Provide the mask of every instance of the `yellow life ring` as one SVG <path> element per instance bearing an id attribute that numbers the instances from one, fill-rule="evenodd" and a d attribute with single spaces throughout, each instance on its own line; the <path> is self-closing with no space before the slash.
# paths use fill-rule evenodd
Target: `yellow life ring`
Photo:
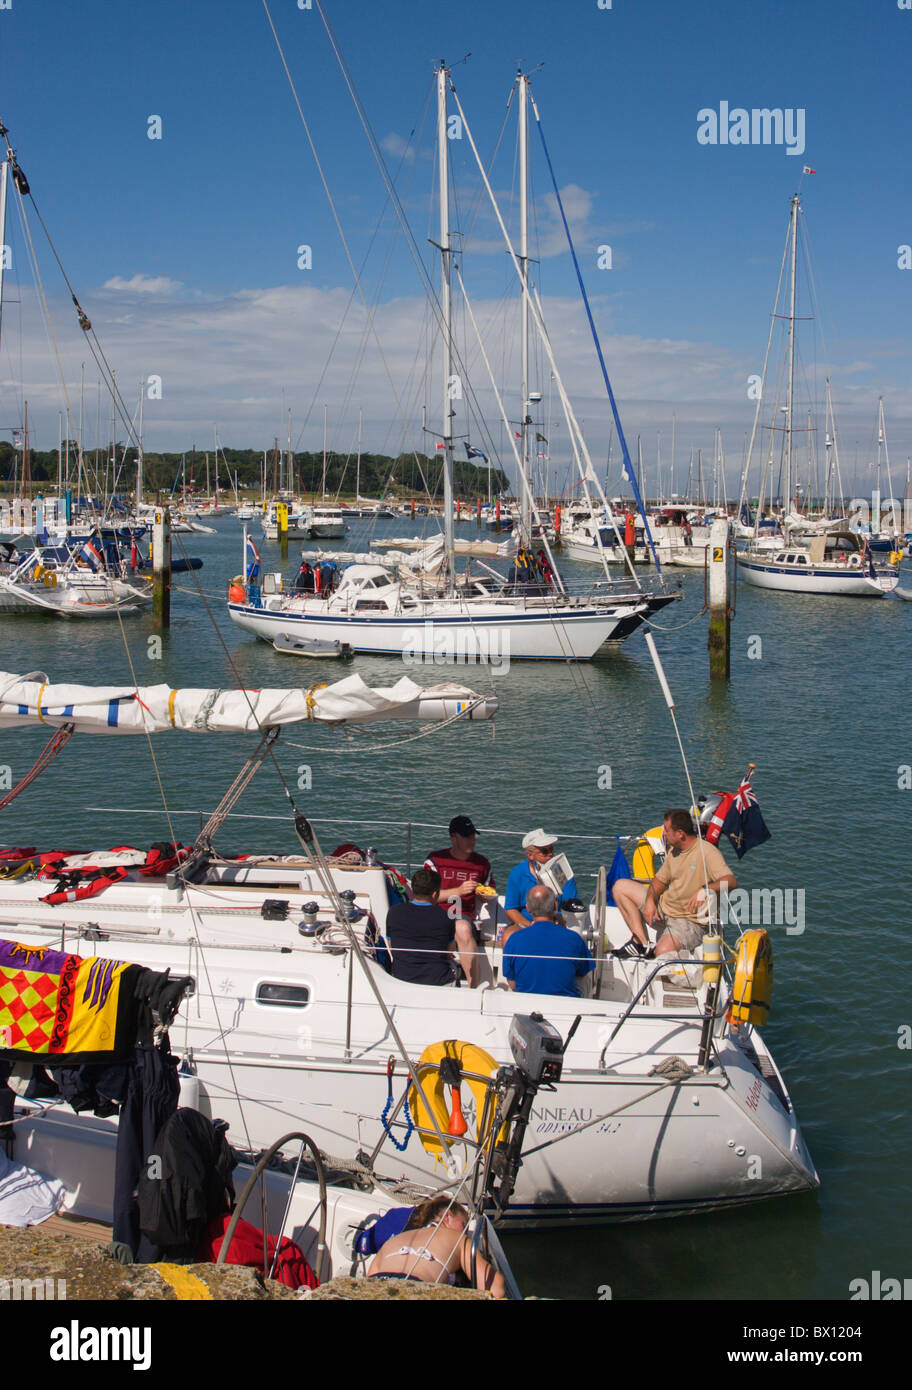
<path id="1" fill-rule="evenodd" d="M 651 881 L 656 871 L 656 851 L 650 840 L 661 840 L 663 832 L 663 824 L 649 830 L 640 838 L 635 847 L 632 860 L 632 872 L 635 880 Z"/>
<path id="2" fill-rule="evenodd" d="M 889 555 L 889 563 L 892 565 L 900 565 L 903 555 L 902 549 L 891 551 Z"/>
<path id="3" fill-rule="evenodd" d="M 442 1060 L 448 1056 L 458 1062 L 461 1073 L 470 1072 L 482 1077 L 494 1077 L 500 1066 L 491 1055 L 476 1045 L 465 1041 L 445 1040 L 430 1045 L 421 1055 L 416 1067 L 423 1094 L 427 1098 L 441 1132 L 446 1135 L 450 1117 L 449 1093 L 437 1069 Z M 408 1102 L 416 1128 L 427 1133 L 420 1133 L 421 1143 L 427 1152 L 436 1157 L 441 1157 L 441 1145 L 434 1131 L 428 1108 L 413 1084 L 409 1088 Z M 481 1128 L 484 1117 L 485 1101 L 488 1089 L 484 1082 L 467 1076 L 462 1083 L 470 1089 L 475 1101 L 476 1140 L 481 1145 L 489 1137 L 493 1111 L 493 1105 L 489 1111 L 483 1133 Z"/>
<path id="4" fill-rule="evenodd" d="M 746 1023 L 759 1027 L 768 1022 L 773 980 L 773 959 L 771 939 L 767 931 L 755 928 L 745 931 L 737 943 L 730 1013 L 730 1020 L 736 1027 Z"/>
<path id="5" fill-rule="evenodd" d="M 41 581 L 45 573 L 45 568 L 39 563 L 35 565 L 33 572 L 33 579 L 37 582 Z"/>
<path id="6" fill-rule="evenodd" d="M 57 575 L 55 571 L 49 570 L 45 570 L 43 577 L 43 581 L 46 587 L 53 588 L 57 587 Z"/>

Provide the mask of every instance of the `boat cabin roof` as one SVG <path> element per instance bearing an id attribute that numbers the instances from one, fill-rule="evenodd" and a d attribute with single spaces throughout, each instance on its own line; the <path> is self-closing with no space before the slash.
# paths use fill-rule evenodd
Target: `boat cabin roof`
<path id="1" fill-rule="evenodd" d="M 338 591 L 349 590 L 379 589 L 393 587 L 395 582 L 388 570 L 378 565 L 355 563 L 350 565 L 343 571 Z"/>

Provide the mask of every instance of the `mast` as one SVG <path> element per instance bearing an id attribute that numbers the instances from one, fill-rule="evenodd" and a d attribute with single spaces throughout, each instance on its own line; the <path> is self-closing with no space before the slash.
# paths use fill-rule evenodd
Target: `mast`
<path id="1" fill-rule="evenodd" d="M 143 498 L 143 415 L 144 393 L 144 380 L 140 382 L 140 403 L 137 460 L 136 503 L 135 511 L 138 519 L 139 510 L 142 506 Z"/>
<path id="2" fill-rule="evenodd" d="M 3 282 L 6 217 L 7 189 L 9 161 L 5 159 L 0 164 L 0 332 L 2 328 Z"/>
<path id="3" fill-rule="evenodd" d="M 83 429 L 84 423 L 84 389 L 85 385 L 84 378 L 85 364 L 81 363 L 81 370 L 79 422 L 77 444 L 77 503 L 82 494 L 84 483 Z"/>
<path id="4" fill-rule="evenodd" d="M 452 407 L 451 392 L 452 372 L 451 294 L 451 252 L 449 238 L 449 178 L 447 132 L 447 91 L 448 71 L 442 59 L 437 74 L 438 120 L 438 147 L 440 203 L 441 300 L 444 338 L 443 351 L 443 408 L 445 553 L 444 566 L 445 582 L 448 593 L 452 593 L 455 587 L 455 566 L 453 462 Z"/>
<path id="5" fill-rule="evenodd" d="M 549 382 L 548 409 L 548 433 L 546 447 L 545 476 L 545 492 L 544 505 L 547 510 L 550 503 L 551 477 L 550 470 L 550 440 L 552 436 L 553 424 L 552 399 L 553 395 L 554 373 L 551 371 Z"/>
<path id="6" fill-rule="evenodd" d="M 830 378 L 827 376 L 825 386 L 825 449 L 824 474 L 824 508 L 823 513 L 824 519 L 829 519 L 830 511 L 831 457 L 834 442 L 830 427 L 832 405 L 831 401 Z"/>
<path id="7" fill-rule="evenodd" d="M 31 482 L 30 467 L 30 448 L 28 414 L 28 404 L 27 399 L 24 403 L 24 438 L 22 475 L 23 495 L 27 500 L 29 487 Z"/>
<path id="8" fill-rule="evenodd" d="M 520 240 L 518 258 L 523 284 L 523 291 L 520 298 L 521 316 L 521 449 L 522 465 L 525 476 L 531 480 L 529 464 L 529 328 L 528 295 L 525 291 L 528 279 L 528 77 L 519 72 L 517 79 L 519 91 L 518 115 L 519 129 Z M 525 489 L 521 489 L 521 530 L 523 541 L 527 542 L 531 536 L 531 499 Z"/>
<path id="9" fill-rule="evenodd" d="M 356 509 L 360 504 L 360 467 L 362 440 L 362 419 L 363 411 L 359 408 L 359 417 L 358 438 L 356 468 L 356 493 L 355 497 L 356 503 Z"/>
<path id="10" fill-rule="evenodd" d="M 287 410 L 287 483 L 289 490 L 293 496 L 296 491 L 294 472 L 294 454 L 292 446 L 292 412 L 290 406 Z"/>
<path id="11" fill-rule="evenodd" d="M 785 483 L 785 513 L 787 516 L 791 501 L 792 461 L 792 420 L 794 380 L 797 260 L 797 224 L 799 205 L 799 198 L 797 194 L 792 198 L 791 215 L 791 269 L 790 292 L 788 389 L 786 411 L 786 460 Z"/>
<path id="12" fill-rule="evenodd" d="M 327 416 L 328 406 L 324 403 L 323 438 L 322 469 L 322 505 L 325 506 L 326 496 L 327 443 Z"/>

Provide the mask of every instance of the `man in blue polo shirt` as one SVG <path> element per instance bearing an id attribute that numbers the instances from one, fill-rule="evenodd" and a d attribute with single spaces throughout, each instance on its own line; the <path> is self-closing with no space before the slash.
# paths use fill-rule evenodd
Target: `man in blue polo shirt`
<path id="1" fill-rule="evenodd" d="M 528 832 L 521 843 L 527 857 L 510 872 L 505 889 L 504 912 L 510 924 L 503 931 L 501 939 L 504 946 L 515 931 L 528 925 L 531 918 L 526 906 L 526 899 L 531 889 L 541 883 L 536 869 L 554 857 L 554 847 L 557 837 L 548 835 L 542 828 Z M 576 880 L 572 878 L 566 883 L 560 900 L 566 904 L 577 897 Z"/>
<path id="2" fill-rule="evenodd" d="M 578 980 L 594 970 L 594 962 L 587 946 L 579 934 L 553 921 L 558 904 L 553 890 L 543 885 L 537 885 L 527 894 L 526 907 L 532 920 L 529 925 L 515 931 L 503 955 L 503 975 L 512 989 L 521 992 L 573 997 L 579 996 Z"/>

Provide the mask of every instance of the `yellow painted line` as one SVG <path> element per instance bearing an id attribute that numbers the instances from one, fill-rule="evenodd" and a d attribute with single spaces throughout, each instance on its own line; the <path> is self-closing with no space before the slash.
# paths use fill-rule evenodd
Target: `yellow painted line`
<path id="1" fill-rule="evenodd" d="M 212 1293 L 204 1282 L 181 1265 L 166 1263 L 157 1263 L 152 1266 L 157 1271 L 164 1281 L 174 1289 L 180 1301 L 213 1301 Z"/>

